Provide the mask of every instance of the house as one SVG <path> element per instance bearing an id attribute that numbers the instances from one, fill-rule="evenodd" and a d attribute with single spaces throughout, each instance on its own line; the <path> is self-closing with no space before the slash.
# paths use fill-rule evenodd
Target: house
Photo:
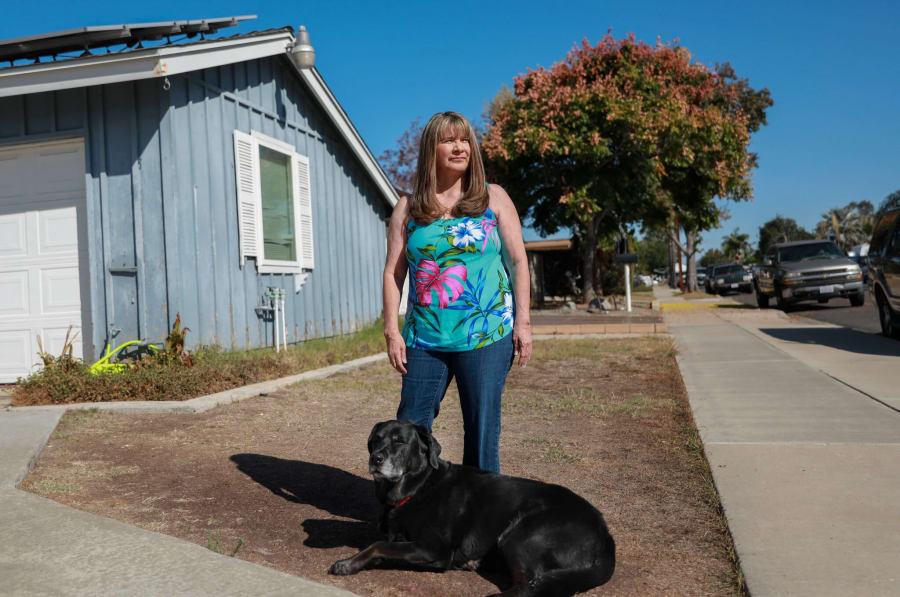
<path id="1" fill-rule="evenodd" d="M 557 297 L 572 294 L 578 294 L 578 289 L 573 287 L 574 281 L 567 276 L 576 262 L 572 252 L 572 240 L 565 238 L 560 239 L 534 240 L 524 242 L 530 273 L 532 306 L 542 308 L 551 296 Z"/>
<path id="2" fill-rule="evenodd" d="M 38 335 L 49 353 L 58 353 L 70 325 L 80 332 L 74 350 L 88 361 L 97 358 L 108 340 L 162 339 L 179 312 L 191 344 L 216 344 L 233 349 L 271 346 L 276 332 L 266 293 L 273 288 L 284 290 L 287 342 L 352 332 L 380 316 L 381 274 L 386 250 L 385 223 L 398 195 L 312 62 L 307 32 L 284 28 L 227 36 L 218 31 L 252 17 L 94 27 L 0 41 L 0 382 L 12 382 L 35 368 Z"/>

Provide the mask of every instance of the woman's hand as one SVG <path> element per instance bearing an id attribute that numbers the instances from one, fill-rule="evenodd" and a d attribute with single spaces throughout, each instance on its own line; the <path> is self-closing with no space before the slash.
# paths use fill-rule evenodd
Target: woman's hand
<path id="1" fill-rule="evenodd" d="M 532 344 L 533 344 L 531 327 L 530 323 L 520 323 L 516 322 L 514 326 L 513 338 L 514 352 L 519 355 L 519 366 L 524 368 L 530 360 L 532 355 Z"/>
<path id="2" fill-rule="evenodd" d="M 394 369 L 403 374 L 407 373 L 406 366 L 406 347 L 405 342 L 402 336 L 399 332 L 385 333 L 388 355 L 390 363 Z"/>

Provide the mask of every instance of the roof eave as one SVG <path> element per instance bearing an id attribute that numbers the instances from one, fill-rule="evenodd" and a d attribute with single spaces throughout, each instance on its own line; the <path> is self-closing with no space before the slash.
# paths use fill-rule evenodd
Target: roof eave
<path id="1" fill-rule="evenodd" d="M 4 97 L 160 77 L 171 75 L 284 53 L 293 42 L 293 37 L 288 31 L 279 33 L 213 42 L 169 46 L 30 65 L 0 70 L 0 97 Z"/>
<path id="2" fill-rule="evenodd" d="M 294 36 L 288 31 L 264 35 L 192 44 L 178 45 L 23 66 L 0 70 L 0 98 L 4 97 L 162 77 L 276 55 L 286 55 L 290 63 L 345 139 L 368 173 L 389 205 L 393 208 L 399 198 L 388 178 L 316 68 L 299 68 L 289 59 L 288 51 L 294 42 Z"/>
<path id="3" fill-rule="evenodd" d="M 314 97 L 319 98 L 321 106 L 341 133 L 361 162 L 390 206 L 394 207 L 399 199 L 396 190 L 360 135 L 316 68 L 301 68 L 289 60 L 300 77 L 308 86 Z"/>

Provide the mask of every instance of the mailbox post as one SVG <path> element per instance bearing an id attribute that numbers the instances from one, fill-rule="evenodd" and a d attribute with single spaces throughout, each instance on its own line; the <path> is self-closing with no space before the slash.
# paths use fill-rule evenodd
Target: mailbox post
<path id="1" fill-rule="evenodd" d="M 614 262 L 623 264 L 625 271 L 626 306 L 627 313 L 632 311 L 631 291 L 630 268 L 630 264 L 638 262 L 638 256 L 634 253 L 621 253 L 614 256 Z"/>

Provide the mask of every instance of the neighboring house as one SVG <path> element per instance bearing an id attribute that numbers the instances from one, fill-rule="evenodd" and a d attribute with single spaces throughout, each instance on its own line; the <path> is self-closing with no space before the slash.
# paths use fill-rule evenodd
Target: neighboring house
<path id="1" fill-rule="evenodd" d="M 552 239 L 550 240 L 533 240 L 524 242 L 530 273 L 532 306 L 543 306 L 547 300 L 549 296 L 566 296 L 570 294 L 577 294 L 577 289 L 571 288 L 572 282 L 565 276 L 572 267 L 575 261 L 572 251 L 572 239 Z"/>
<path id="2" fill-rule="evenodd" d="M 303 62 L 311 48 L 297 43 L 290 27 L 206 40 L 201 38 L 242 18 L 100 27 L 0 42 L 0 382 L 11 382 L 35 368 L 38 334 L 49 352 L 58 353 L 69 325 L 81 332 L 75 350 L 89 361 L 101 353 L 108 338 L 161 340 L 179 312 L 191 345 L 217 344 L 231 349 L 273 345 L 271 313 L 259 308 L 269 287 L 285 289 L 287 342 L 352 332 L 380 316 L 382 271 L 386 248 L 385 224 L 397 194 L 317 70 Z"/>

